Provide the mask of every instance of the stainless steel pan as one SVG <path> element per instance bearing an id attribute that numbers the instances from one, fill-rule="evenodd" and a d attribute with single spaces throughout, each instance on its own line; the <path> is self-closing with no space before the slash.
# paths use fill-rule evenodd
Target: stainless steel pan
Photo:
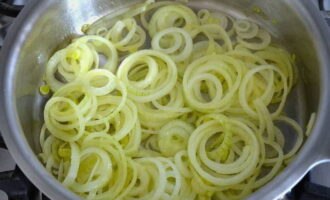
<path id="1" fill-rule="evenodd" d="M 63 187 L 46 171 L 36 156 L 39 151 L 38 137 L 42 118 L 42 109 L 45 102 L 38 93 L 38 88 L 42 80 L 46 62 L 59 45 L 73 37 L 81 34 L 81 26 L 87 23 L 91 23 L 101 17 L 117 9 L 139 2 L 140 1 L 120 0 L 31 0 L 21 13 L 9 32 L 1 54 L 0 83 L 0 107 L 1 111 L 0 120 L 1 131 L 9 149 L 19 166 L 32 182 L 43 192 L 52 199 L 80 199 L 78 197 Z M 273 180 L 265 186 L 251 195 L 248 199 L 276 199 L 289 190 L 314 166 L 321 163 L 330 161 L 330 44 L 328 39 L 330 35 L 328 28 L 318 11 L 310 0 L 191 0 L 189 4 L 194 7 L 216 9 L 224 11 L 239 17 L 249 18 L 261 24 L 274 35 L 276 39 L 297 56 L 298 60 L 298 66 L 301 76 L 299 83 L 293 92 L 287 107 L 287 112 L 304 126 L 312 112 L 317 112 L 317 118 L 316 123 L 310 136 L 297 156 L 290 165 Z M 266 16 L 261 16 L 253 12 L 254 7 L 262 10 Z M 288 133 L 287 141 L 295 141 Z M 279 23 L 272 23 L 272 19 L 276 19 Z"/>

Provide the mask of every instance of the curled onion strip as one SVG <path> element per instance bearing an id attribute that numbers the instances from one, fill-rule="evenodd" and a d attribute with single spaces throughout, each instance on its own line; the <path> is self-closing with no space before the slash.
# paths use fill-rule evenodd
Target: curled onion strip
<path id="1" fill-rule="evenodd" d="M 135 51 L 142 46 L 145 42 L 146 38 L 146 34 L 142 28 L 138 25 L 134 18 L 127 18 L 125 19 L 117 22 L 109 31 L 106 35 L 105 37 L 114 43 L 114 46 L 120 51 Z M 127 32 L 127 34 L 123 33 Z"/>
<path id="2" fill-rule="evenodd" d="M 148 30 L 151 37 L 154 37 L 158 32 L 171 27 L 180 27 L 187 31 L 191 33 L 193 31 L 194 27 L 195 26 L 199 25 L 198 19 L 195 13 L 189 8 L 185 6 L 179 5 L 170 5 L 159 8 L 154 14 L 153 14 L 148 25 Z"/>
<path id="3" fill-rule="evenodd" d="M 130 55 L 121 64 L 117 73 L 118 78 L 123 81 L 126 85 L 129 93 L 129 97 L 136 101 L 141 102 L 145 102 L 159 98 L 165 95 L 172 90 L 176 83 L 177 77 L 177 70 L 175 64 L 170 57 L 165 54 L 159 52 L 148 50 L 143 50 Z M 149 68 L 149 73 L 152 73 L 152 70 L 164 71 L 164 77 L 161 82 L 152 82 L 148 84 L 148 88 L 142 87 L 138 87 L 130 81 L 128 77 L 129 71 L 140 65 L 143 59 L 150 60 L 151 63 L 142 63 L 147 65 Z"/>
<path id="4" fill-rule="evenodd" d="M 151 44 L 153 49 L 157 50 L 170 55 L 172 59 L 176 62 L 178 62 L 186 60 L 191 54 L 193 48 L 193 44 L 192 39 L 188 32 L 187 33 L 184 29 L 176 28 L 172 28 L 165 29 L 159 32 L 153 37 L 152 42 Z M 172 46 L 167 47 L 163 48 L 160 44 L 172 44 Z"/>

